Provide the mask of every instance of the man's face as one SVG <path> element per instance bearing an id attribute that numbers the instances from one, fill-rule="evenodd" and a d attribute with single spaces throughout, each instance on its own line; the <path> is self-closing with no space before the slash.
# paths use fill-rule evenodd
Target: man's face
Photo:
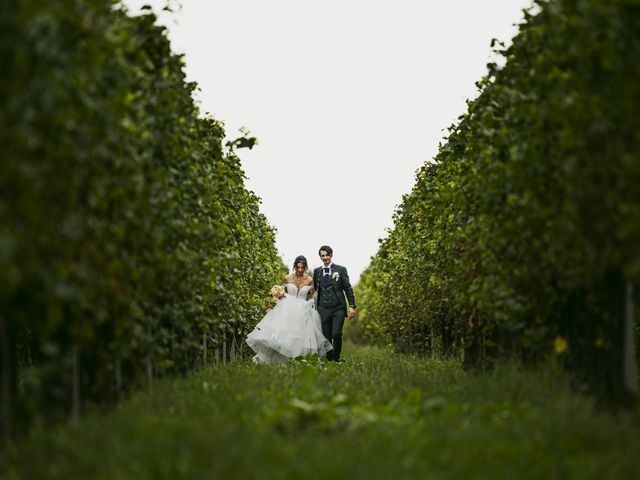
<path id="1" fill-rule="evenodd" d="M 320 257 L 322 261 L 325 266 L 330 264 L 332 259 L 332 254 L 330 254 L 324 250 L 321 250 L 320 253 Z"/>

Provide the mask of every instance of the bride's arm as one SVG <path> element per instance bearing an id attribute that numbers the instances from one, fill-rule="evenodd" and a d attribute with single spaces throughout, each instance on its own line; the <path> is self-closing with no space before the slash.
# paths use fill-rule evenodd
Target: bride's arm
<path id="1" fill-rule="evenodd" d="M 307 301 L 315 311 L 316 307 L 316 306 L 314 298 L 315 294 L 315 290 L 313 285 L 312 285 L 309 291 L 309 298 Z"/>

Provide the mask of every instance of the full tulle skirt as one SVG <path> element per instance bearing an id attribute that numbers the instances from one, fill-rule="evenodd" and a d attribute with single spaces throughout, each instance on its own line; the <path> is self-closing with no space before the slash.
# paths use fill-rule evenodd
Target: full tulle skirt
<path id="1" fill-rule="evenodd" d="M 256 354 L 253 358 L 253 362 L 271 364 L 285 363 L 291 358 L 301 357 L 310 354 L 316 354 L 321 357 L 331 350 L 332 346 L 322 333 L 320 317 L 316 310 L 305 300 L 287 294 L 266 314 L 247 337 L 246 342 Z"/>

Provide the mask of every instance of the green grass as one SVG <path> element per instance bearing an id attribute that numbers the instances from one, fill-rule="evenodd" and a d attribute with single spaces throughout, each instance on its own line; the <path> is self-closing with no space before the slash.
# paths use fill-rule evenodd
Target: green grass
<path id="1" fill-rule="evenodd" d="M 595 412 L 591 400 L 569 392 L 564 376 L 553 369 L 528 373 L 506 364 L 485 375 L 462 372 L 457 362 L 393 355 L 381 349 L 346 346 L 348 363 L 338 365 L 304 361 L 278 367 L 256 366 L 246 361 L 212 367 L 183 379 L 158 382 L 151 391 L 140 392 L 107 415 L 90 414 L 77 426 L 67 425 L 50 432 L 37 431 L 10 451 L 2 478 L 109 479 L 250 479 L 255 478 L 284 479 L 329 478 L 333 479 L 418 478 L 443 479 L 474 478 L 498 479 L 637 478 L 640 468 L 640 422 L 637 412 L 615 415 Z"/>

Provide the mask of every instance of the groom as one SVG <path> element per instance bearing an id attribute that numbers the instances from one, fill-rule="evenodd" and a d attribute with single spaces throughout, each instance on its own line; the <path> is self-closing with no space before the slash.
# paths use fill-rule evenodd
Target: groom
<path id="1" fill-rule="evenodd" d="M 313 276 L 316 304 L 321 320 L 323 335 L 333 344 L 333 350 L 328 352 L 327 359 L 339 362 L 342 345 L 342 331 L 346 315 L 351 319 L 355 316 L 355 299 L 352 287 L 345 267 L 332 263 L 333 251 L 331 247 L 326 245 L 319 248 L 319 254 L 324 266 L 315 269 Z"/>

